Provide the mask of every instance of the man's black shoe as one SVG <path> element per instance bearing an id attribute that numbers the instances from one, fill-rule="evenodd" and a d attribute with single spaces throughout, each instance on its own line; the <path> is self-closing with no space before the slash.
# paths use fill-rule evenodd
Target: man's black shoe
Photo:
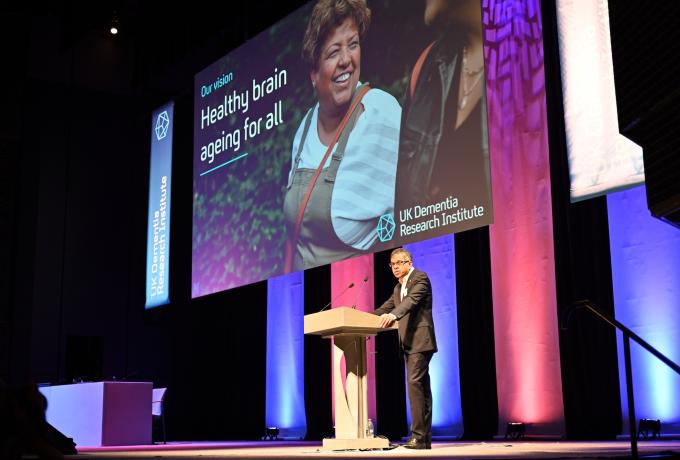
<path id="1" fill-rule="evenodd" d="M 431 449 L 431 443 L 429 442 L 418 440 L 414 438 L 410 438 L 404 445 L 403 443 L 403 447 L 409 449 Z"/>

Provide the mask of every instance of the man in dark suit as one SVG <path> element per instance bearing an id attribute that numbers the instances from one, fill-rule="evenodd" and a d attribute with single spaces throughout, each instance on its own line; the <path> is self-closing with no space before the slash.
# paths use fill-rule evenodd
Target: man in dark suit
<path id="1" fill-rule="evenodd" d="M 432 288 L 427 274 L 412 267 L 412 255 L 404 248 L 398 248 L 391 252 L 390 266 L 395 277 L 399 280 L 391 297 L 379 308 L 375 310 L 375 314 L 380 315 L 380 327 L 389 327 L 395 320 L 399 321 L 398 329 L 401 345 L 404 352 L 407 373 L 408 391 L 412 419 L 411 430 L 411 437 L 404 447 L 411 449 L 431 449 L 432 397 L 429 374 L 429 363 L 433 355 L 437 350 L 432 312 Z"/>

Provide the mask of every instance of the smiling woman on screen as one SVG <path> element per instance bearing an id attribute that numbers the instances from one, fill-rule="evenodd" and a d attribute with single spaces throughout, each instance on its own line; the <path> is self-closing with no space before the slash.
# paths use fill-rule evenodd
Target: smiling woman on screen
<path id="1" fill-rule="evenodd" d="M 329 263 L 373 250 L 377 240 L 376 228 L 381 215 L 393 212 L 395 182 L 401 108 L 393 96 L 360 82 L 361 44 L 370 24 L 371 14 L 364 0 L 319 0 L 313 10 L 304 36 L 302 56 L 309 69 L 310 80 L 318 101 L 307 113 L 297 131 L 293 142 L 291 167 L 284 205 L 284 211 L 288 232 L 285 271 L 299 270 Z"/>

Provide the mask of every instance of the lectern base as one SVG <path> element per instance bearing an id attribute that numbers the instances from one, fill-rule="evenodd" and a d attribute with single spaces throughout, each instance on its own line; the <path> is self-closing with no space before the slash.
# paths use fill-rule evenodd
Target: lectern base
<path id="1" fill-rule="evenodd" d="M 322 450 L 338 450 L 361 449 L 383 449 L 389 447 L 389 439 L 377 437 L 375 438 L 345 439 L 339 439 L 331 438 L 323 439 Z"/>

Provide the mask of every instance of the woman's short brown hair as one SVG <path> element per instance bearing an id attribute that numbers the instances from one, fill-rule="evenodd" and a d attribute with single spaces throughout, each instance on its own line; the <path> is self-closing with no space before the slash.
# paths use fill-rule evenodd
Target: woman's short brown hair
<path id="1" fill-rule="evenodd" d="M 366 0 L 318 0 L 313 9 L 303 40 L 302 57 L 305 63 L 312 69 L 317 69 L 321 52 L 320 48 L 326 38 L 334 28 L 341 25 L 348 17 L 355 21 L 362 40 L 369 27 L 372 13 L 366 4 Z"/>

